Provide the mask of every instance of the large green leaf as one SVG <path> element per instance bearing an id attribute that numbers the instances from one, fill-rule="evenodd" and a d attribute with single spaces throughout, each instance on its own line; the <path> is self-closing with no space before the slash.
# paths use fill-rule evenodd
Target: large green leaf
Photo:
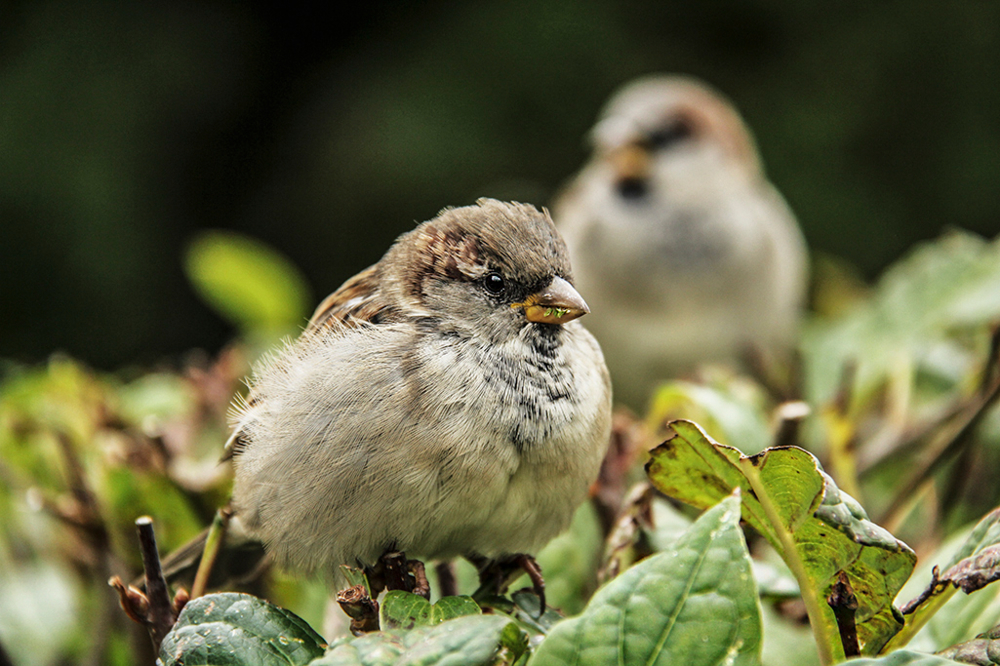
<path id="1" fill-rule="evenodd" d="M 186 605 L 173 628 L 162 641 L 158 663 L 164 666 L 188 666 L 206 664 L 225 666 L 257 665 L 264 666 L 292 666 L 305 665 L 322 655 L 326 646 L 322 638 L 300 618 L 291 612 L 250 595 L 235 593 L 218 593 L 197 598 Z"/>
<path id="2" fill-rule="evenodd" d="M 580 616 L 556 624 L 528 663 L 532 666 L 550 666 L 576 664 L 662 665 L 675 664 L 698 666 L 722 663 L 744 665 L 760 664 L 761 632 L 760 610 L 749 557 L 739 524 L 739 497 L 728 497 L 703 515 L 669 549 L 641 561 L 599 589 Z"/>
<path id="3" fill-rule="evenodd" d="M 742 517 L 777 549 L 799 582 L 821 650 L 828 649 L 824 662 L 844 658 L 835 617 L 825 601 L 840 572 L 845 572 L 860 604 L 855 617 L 862 654 L 875 654 L 902 627 L 902 619 L 891 603 L 911 572 L 917 558 L 907 546 L 870 521 L 855 500 L 839 490 L 812 454 L 796 447 L 771 448 L 753 456 L 743 456 L 739 450 L 713 442 L 694 422 L 674 421 L 672 437 L 652 451 L 646 470 L 654 486 L 669 496 L 702 508 L 715 504 L 737 488 L 743 489 Z"/>
<path id="4" fill-rule="evenodd" d="M 527 646 L 526 637 L 508 617 L 500 615 L 471 615 L 454 619 L 429 627 L 421 627 L 408 631 L 379 631 L 357 638 L 345 639 L 333 645 L 326 655 L 310 663 L 311 666 L 479 666 L 513 664 L 523 653 Z"/>

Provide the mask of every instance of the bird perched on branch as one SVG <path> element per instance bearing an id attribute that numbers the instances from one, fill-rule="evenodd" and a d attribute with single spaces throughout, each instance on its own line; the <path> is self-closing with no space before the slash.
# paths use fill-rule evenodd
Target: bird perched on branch
<path id="1" fill-rule="evenodd" d="M 593 156 L 556 201 L 552 214 L 566 240 L 580 287 L 595 311 L 586 324 L 601 343 L 614 381 L 616 397 L 635 408 L 642 408 L 656 382 L 689 370 L 701 362 L 738 359 L 751 345 L 770 352 L 787 351 L 793 341 L 806 290 L 807 254 L 803 238 L 789 207 L 764 175 L 753 139 L 734 107 L 711 88 L 692 79 L 673 76 L 650 76 L 632 82 L 612 96 L 592 132 Z"/>
<path id="2" fill-rule="evenodd" d="M 476 562 L 503 561 L 534 553 L 567 526 L 595 478 L 610 437 L 610 380 L 597 342 L 576 320 L 589 309 L 574 287 L 566 247 L 548 215 L 530 206 L 483 199 L 472 206 L 449 209 L 401 236 L 378 263 L 350 279 L 320 305 L 301 337 L 256 367 L 247 400 L 238 406 L 229 451 L 236 472 L 232 506 L 244 530 L 263 542 L 271 557 L 282 567 L 337 576 L 339 564 L 371 566 L 388 550 L 431 559 L 466 556 Z"/>

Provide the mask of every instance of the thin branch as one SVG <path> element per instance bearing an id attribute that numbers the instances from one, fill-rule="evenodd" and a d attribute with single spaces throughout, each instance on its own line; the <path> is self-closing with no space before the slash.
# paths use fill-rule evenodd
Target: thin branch
<path id="1" fill-rule="evenodd" d="M 901 487 L 878 523 L 883 524 L 891 523 L 896 524 L 900 521 L 909 497 L 939 469 L 942 464 L 960 452 L 969 440 L 969 436 L 1000 396 L 1000 378 L 994 378 L 992 383 L 985 392 L 961 411 L 939 439 L 936 445 L 929 448 L 922 460 L 918 462 L 916 470 Z"/>
<path id="2" fill-rule="evenodd" d="M 232 511 L 228 506 L 218 510 L 207 535 L 203 552 L 190 593 L 191 598 L 197 598 L 204 595 L 206 588 L 217 558 L 225 539 L 229 521 L 232 515 Z"/>
<path id="3" fill-rule="evenodd" d="M 152 519 L 146 515 L 136 520 L 140 546 L 145 574 L 146 594 L 134 587 L 125 585 L 119 576 L 113 576 L 108 582 L 118 593 L 122 608 L 130 618 L 146 627 L 153 645 L 154 651 L 158 653 L 163 639 L 174 625 L 180 609 L 188 599 L 186 593 L 179 592 L 172 603 L 168 595 L 167 585 L 162 572 L 157 549 Z"/>
<path id="4" fill-rule="evenodd" d="M 809 405 L 802 401 L 786 401 L 778 406 L 775 411 L 777 422 L 774 438 L 774 446 L 799 446 L 801 425 L 811 412 Z"/>

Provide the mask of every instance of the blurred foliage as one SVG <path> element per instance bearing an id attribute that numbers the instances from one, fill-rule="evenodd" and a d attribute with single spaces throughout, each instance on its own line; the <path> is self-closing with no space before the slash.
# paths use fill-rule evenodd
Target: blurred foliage
<path id="1" fill-rule="evenodd" d="M 586 159 L 585 136 L 611 91 L 637 75 L 657 71 L 698 75 L 732 98 L 756 134 L 768 172 L 797 213 L 812 249 L 843 258 L 870 278 L 912 245 L 954 225 L 993 237 L 1000 229 L 1000 5 L 994 2 L 914 0 L 836 4 L 718 0 L 693 3 L 644 0 L 487 0 L 470 4 L 438 0 L 288 7 L 264 2 L 115 3 L 108 0 L 13 0 L 0 4 L 0 280 L 4 289 L 0 349 L 5 356 L 36 364 L 58 349 L 106 371 L 130 363 L 151 364 L 198 347 L 217 353 L 235 333 L 188 288 L 179 258 L 192 237 L 204 229 L 232 229 L 256 237 L 296 259 L 316 292 L 327 292 L 377 259 L 392 238 L 446 206 L 472 203 L 479 195 L 518 199 L 544 206 Z"/>
<path id="2" fill-rule="evenodd" d="M 525 592 L 485 601 L 493 616 L 455 617 L 477 611 L 470 599 L 425 602 L 398 592 L 383 609 L 383 622 L 422 627 L 347 640 L 339 611 L 326 613 L 326 585 L 272 570 L 242 587 L 300 616 L 336 646 L 316 663 L 381 663 L 379 655 L 445 658 L 470 640 L 485 661 L 551 663 L 623 650 L 645 664 L 649 640 L 696 663 L 716 663 L 701 651 L 698 624 L 742 616 L 728 659 L 780 664 L 791 653 L 812 664 L 843 654 L 824 602 L 842 569 L 859 601 L 857 624 L 863 652 L 874 657 L 887 639 L 889 652 L 871 663 L 952 663 L 928 655 L 949 648 L 948 658 L 989 653 L 1000 616 L 996 565 L 1000 489 L 994 481 L 1000 453 L 1000 260 L 1000 242 L 957 231 L 916 247 L 872 286 L 861 288 L 851 271 L 823 270 L 817 291 L 844 295 L 831 310 L 810 316 L 797 360 L 762 359 L 747 373 L 716 365 L 662 386 L 643 419 L 616 413 L 613 443 L 591 502 L 580 509 L 571 528 L 540 553 L 551 601 L 568 620 L 549 610 L 539 621 L 536 597 Z M 218 462 L 229 404 L 258 353 L 304 312 L 304 288 L 284 259 L 256 241 L 216 234 L 189 255 L 191 279 L 220 312 L 239 321 L 243 335 L 212 358 L 193 352 L 174 365 L 103 373 L 58 353 L 34 367 L 7 360 L 0 395 L 0 645 L 14 665 L 152 663 L 153 655 L 145 630 L 125 617 L 106 581 L 112 574 L 131 581 L 141 571 L 133 521 L 144 513 L 155 520 L 161 553 L 173 550 L 198 533 L 229 495 L 229 468 Z M 219 631 L 247 651 L 281 649 L 285 615 L 252 601 L 220 619 Z M 653 581 L 678 579 L 677 562 L 698 554 L 726 567 L 696 570 L 706 602 Z M 689 617 L 691 634 L 655 629 L 659 617 Z M 458 566 L 459 591 L 475 590 L 474 570 Z M 913 560 L 900 539 L 917 551 L 919 566 L 897 595 Z M 195 646 L 206 627 L 169 639 Z M 674 499 L 667 499 L 643 481 L 642 464 L 649 460 L 652 483 Z M 733 516 L 741 503 L 747 544 Z M 824 617 L 810 636 L 806 616 Z M 702 518 L 676 500 L 709 510 Z M 904 602 L 910 602 L 902 631 L 897 632 Z M 626 624 L 607 623 L 617 613 Z M 836 533 L 815 539 L 827 527 Z"/>
<path id="3" fill-rule="evenodd" d="M 269 247 L 255 240 L 238 234 L 214 231 L 203 233 L 192 242 L 185 257 L 185 268 L 188 277 L 202 298 L 238 327 L 244 337 L 293 330 L 308 310 L 310 300 L 304 279 L 294 265 Z"/>

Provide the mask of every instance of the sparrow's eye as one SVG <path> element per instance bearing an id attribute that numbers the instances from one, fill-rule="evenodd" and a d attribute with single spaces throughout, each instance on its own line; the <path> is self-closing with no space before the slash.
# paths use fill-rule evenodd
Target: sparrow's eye
<path id="1" fill-rule="evenodd" d="M 494 295 L 499 295 L 503 293 L 506 287 L 506 282 L 502 276 L 495 272 L 491 272 L 484 277 L 483 282 L 484 288 L 490 293 Z"/>
<path id="2" fill-rule="evenodd" d="M 691 136 L 693 132 L 689 123 L 682 119 L 679 119 L 661 128 L 651 132 L 647 135 L 645 140 L 650 149 L 655 150 L 662 150 L 678 142 Z"/>

